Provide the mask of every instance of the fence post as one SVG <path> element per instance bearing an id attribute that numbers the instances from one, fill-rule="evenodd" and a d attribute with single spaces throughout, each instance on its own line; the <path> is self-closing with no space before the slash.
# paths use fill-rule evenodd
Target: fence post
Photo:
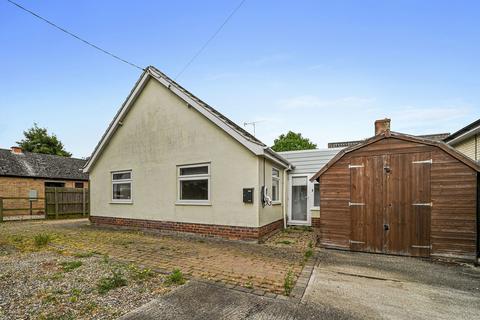
<path id="1" fill-rule="evenodd" d="M 0 223 L 4 222 L 3 221 L 3 198 L 0 198 Z"/>
<path id="2" fill-rule="evenodd" d="M 82 188 L 82 216 L 85 216 L 86 214 L 86 193 L 85 188 Z"/>
<path id="3" fill-rule="evenodd" d="M 33 215 L 33 211 L 32 202 L 34 200 L 30 199 L 29 200 L 29 212 L 31 217 Z"/>
<path id="4" fill-rule="evenodd" d="M 54 190 L 55 207 L 55 219 L 58 219 L 58 198 L 57 187 L 55 187 Z"/>

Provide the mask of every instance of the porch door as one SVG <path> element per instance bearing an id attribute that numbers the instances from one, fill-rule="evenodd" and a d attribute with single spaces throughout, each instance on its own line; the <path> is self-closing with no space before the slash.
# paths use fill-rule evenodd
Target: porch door
<path id="1" fill-rule="evenodd" d="M 299 177 L 292 177 L 292 192 L 291 190 L 292 197 L 291 222 L 296 223 L 303 223 L 305 224 L 309 222 L 308 219 L 308 180 L 307 176 L 301 176 Z"/>

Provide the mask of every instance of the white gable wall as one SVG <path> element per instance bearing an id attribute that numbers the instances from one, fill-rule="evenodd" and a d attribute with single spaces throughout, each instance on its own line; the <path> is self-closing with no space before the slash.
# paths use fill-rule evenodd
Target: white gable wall
<path id="1" fill-rule="evenodd" d="M 122 125 L 113 136 L 90 171 L 91 189 L 91 211 L 93 216 L 101 216 L 166 221 L 259 227 L 258 169 L 260 159 L 213 123 L 172 93 L 163 85 L 151 79 L 147 84 L 124 120 Z M 177 165 L 209 162 L 211 174 L 210 182 L 211 206 L 176 205 L 177 195 Z M 132 190 L 133 204 L 111 204 L 111 171 L 132 170 L 133 183 Z M 242 189 L 246 187 L 255 187 L 255 204 L 243 204 Z"/>

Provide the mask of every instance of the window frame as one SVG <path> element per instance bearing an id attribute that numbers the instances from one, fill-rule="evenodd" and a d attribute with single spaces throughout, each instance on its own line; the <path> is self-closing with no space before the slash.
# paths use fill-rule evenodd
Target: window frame
<path id="1" fill-rule="evenodd" d="M 315 181 L 314 183 L 313 181 L 313 189 L 312 193 L 313 193 L 312 207 L 311 209 L 315 210 L 319 210 L 320 208 L 320 194 L 320 190 L 318 190 L 319 192 L 316 194 L 318 194 L 318 198 L 319 202 L 317 207 L 315 204 L 315 186 L 319 185 L 318 186 L 320 189 L 319 182 Z"/>
<path id="2" fill-rule="evenodd" d="M 271 190 L 272 204 L 281 204 L 281 198 L 282 200 L 281 194 L 281 190 L 280 192 L 281 186 L 281 180 L 280 169 L 276 168 L 277 167 L 272 167 L 271 178 L 272 178 L 271 185 Z M 274 199 L 273 188 L 274 180 L 278 181 L 277 194 L 278 198 L 276 199 Z M 273 171 L 277 171 L 278 172 L 278 176 L 274 176 L 273 173 Z"/>
<path id="3" fill-rule="evenodd" d="M 211 205 L 211 163 L 197 163 L 199 164 L 177 165 L 177 198 L 175 204 L 180 205 Z M 207 180 L 207 189 L 208 187 L 207 195 L 207 199 L 200 200 L 190 199 L 181 199 L 181 181 L 192 181 L 195 180 Z M 208 172 L 205 174 L 203 173 L 201 174 L 181 175 L 181 169 L 190 168 L 194 168 L 196 167 L 207 167 Z"/>
<path id="4" fill-rule="evenodd" d="M 112 171 L 111 174 L 111 203 L 120 204 L 129 204 L 133 203 L 133 174 L 131 168 L 130 170 L 126 170 Z M 125 184 L 127 183 L 131 184 L 130 185 L 130 199 L 114 199 L 114 185 L 117 184 Z M 114 179 L 114 174 L 122 174 L 125 173 L 130 173 L 130 178 L 128 179 Z"/>

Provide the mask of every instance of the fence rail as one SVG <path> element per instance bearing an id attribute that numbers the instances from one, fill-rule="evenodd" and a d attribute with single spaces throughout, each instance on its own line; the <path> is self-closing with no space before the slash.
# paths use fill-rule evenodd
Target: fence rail
<path id="1" fill-rule="evenodd" d="M 60 218 L 73 215 L 80 215 L 85 216 L 89 214 L 89 190 L 77 188 L 57 188 L 45 188 L 45 197 L 30 198 L 28 197 L 0 197 L 0 221 L 15 219 L 20 217 L 45 216 L 45 218 Z"/>

